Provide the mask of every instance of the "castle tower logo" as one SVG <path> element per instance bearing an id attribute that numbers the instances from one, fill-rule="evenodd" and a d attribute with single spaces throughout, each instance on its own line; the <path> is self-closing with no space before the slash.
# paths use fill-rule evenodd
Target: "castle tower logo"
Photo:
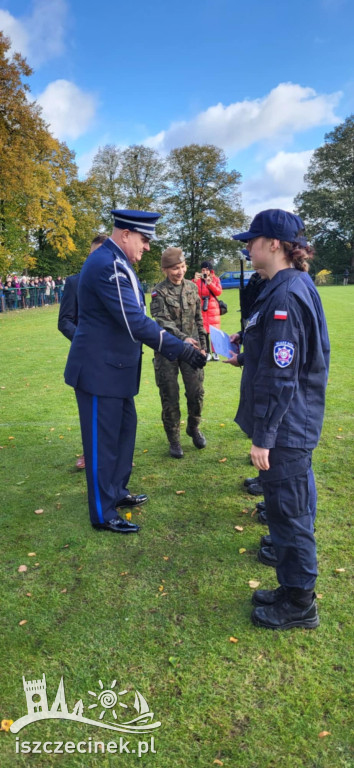
<path id="1" fill-rule="evenodd" d="M 140 734 L 149 733 L 160 726 L 161 722 L 153 722 L 154 713 L 150 711 L 147 702 L 140 692 L 135 690 L 133 695 L 134 701 L 129 699 L 132 693 L 127 690 L 116 691 L 117 681 L 113 680 L 108 688 L 105 688 L 101 680 L 98 681 L 99 688 L 98 692 L 88 690 L 88 694 L 91 698 L 86 706 L 88 716 L 94 714 L 99 719 L 84 716 L 85 706 L 82 699 L 78 700 L 70 713 L 66 701 L 63 676 L 61 677 L 52 707 L 49 710 L 48 705 L 45 673 L 42 678 L 38 680 L 28 681 L 23 676 L 23 686 L 26 697 L 27 709 L 27 714 L 13 722 L 10 729 L 12 733 L 17 733 L 28 724 L 41 720 L 56 719 L 64 719 L 93 725 L 127 734 Z M 128 715 L 130 709 L 135 710 L 138 714 L 120 722 L 121 716 Z M 121 701 L 124 696 L 125 700 Z"/>

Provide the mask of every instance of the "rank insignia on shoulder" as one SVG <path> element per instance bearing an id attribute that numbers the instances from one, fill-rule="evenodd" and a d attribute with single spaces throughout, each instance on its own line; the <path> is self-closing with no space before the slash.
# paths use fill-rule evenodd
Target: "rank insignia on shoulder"
<path id="1" fill-rule="evenodd" d="M 278 367 L 283 368 L 290 366 L 294 359 L 295 347 L 294 343 L 286 341 L 280 341 L 274 343 L 273 353 L 274 361 Z"/>
<path id="2" fill-rule="evenodd" d="M 128 279 L 128 278 L 127 274 L 120 271 L 117 271 L 117 273 L 114 273 L 110 276 L 109 281 L 112 281 L 116 279 L 116 277 L 120 277 Z"/>
<path id="3" fill-rule="evenodd" d="M 280 320 L 286 320 L 287 318 L 287 311 L 277 310 L 275 310 L 274 313 L 273 319 Z"/>
<path id="4" fill-rule="evenodd" d="M 259 315 L 259 311 L 249 318 L 249 319 L 246 324 L 245 331 L 247 330 L 251 327 L 255 325 L 256 325 Z"/>

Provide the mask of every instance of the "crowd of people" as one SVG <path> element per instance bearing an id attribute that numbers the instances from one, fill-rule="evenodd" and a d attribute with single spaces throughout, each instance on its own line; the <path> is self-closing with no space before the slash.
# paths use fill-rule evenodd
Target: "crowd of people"
<path id="1" fill-rule="evenodd" d="M 315 591 L 317 568 L 314 524 L 316 513 L 316 489 L 312 466 L 312 454 L 321 433 L 329 360 L 328 334 L 320 298 L 307 272 L 312 250 L 305 237 L 303 223 L 299 216 L 275 208 L 256 215 L 248 231 L 233 236 L 246 244 L 256 273 L 249 291 L 247 317 L 242 329 L 229 338 L 243 344 L 243 352 L 230 354 L 229 363 L 243 368 L 240 401 L 235 421 L 252 441 L 251 459 L 260 476 L 244 481 L 251 493 L 263 493 L 264 501 L 259 503 L 260 521 L 269 524 L 269 536 L 263 537 L 261 551 L 273 556 L 260 561 L 275 567 L 279 586 L 272 590 L 256 590 L 253 595 L 252 623 L 265 628 L 286 629 L 293 627 L 314 628 L 319 625 Z M 173 459 L 182 459 L 178 375 L 182 374 L 188 406 L 187 434 L 198 449 L 206 447 L 206 438 L 199 429 L 203 399 L 203 368 L 214 353 L 207 341 L 211 323 L 207 314 L 211 300 L 219 301 L 220 287 L 209 262 L 204 262 L 193 281 L 185 280 L 186 260 L 181 248 L 169 247 L 162 255 L 161 266 L 166 278 L 152 290 L 151 319 L 146 316 L 144 293 L 133 267 L 149 249 L 159 215 L 140 211 L 115 210 L 113 234 L 91 251 L 77 279 L 75 302 L 71 302 L 75 318 L 72 337 L 64 331 L 63 318 L 59 316 L 59 329 L 72 340 L 64 380 L 74 388 L 78 404 L 84 452 L 90 517 L 93 528 L 122 534 L 137 533 L 140 527 L 118 514 L 123 508 L 131 509 L 148 501 L 146 494 L 130 494 L 129 485 L 137 424 L 134 398 L 139 389 L 143 342 L 154 349 L 155 377 L 161 396 L 163 422 Z"/>
<path id="2" fill-rule="evenodd" d="M 62 294 L 65 286 L 65 279 L 60 276 L 54 279 L 50 276 L 42 277 L 17 276 L 17 274 L 6 275 L 3 281 L 0 276 L 0 311 L 9 311 L 19 309 L 26 309 L 44 306 L 55 303 L 60 303 Z"/>

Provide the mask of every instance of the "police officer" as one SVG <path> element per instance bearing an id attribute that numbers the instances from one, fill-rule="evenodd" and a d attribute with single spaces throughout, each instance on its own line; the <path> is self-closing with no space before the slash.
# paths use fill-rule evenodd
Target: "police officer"
<path id="1" fill-rule="evenodd" d="M 140 261 L 144 252 L 150 249 L 149 243 L 155 232 L 155 225 L 160 214 L 128 210 L 114 210 L 114 227 L 112 235 L 97 249 L 89 255 L 81 270 L 78 291 L 79 316 L 65 371 L 65 382 L 75 388 L 79 411 L 86 467 L 90 520 L 95 528 L 120 533 L 138 532 L 139 527 L 117 515 L 116 508 L 132 508 L 147 501 L 146 494 L 130 495 L 128 485 L 131 472 L 136 430 L 136 414 L 134 400 L 139 388 L 142 346 L 142 342 L 160 352 L 171 361 L 179 357 L 196 367 L 204 367 L 205 356 L 192 346 L 169 334 L 146 316 L 143 291 L 132 265 Z"/>
<path id="2" fill-rule="evenodd" d="M 193 345 L 206 351 L 206 341 L 201 310 L 201 305 L 197 287 L 192 281 L 184 279 L 186 268 L 185 258 L 181 248 L 169 247 L 163 253 L 161 259 L 161 267 L 166 276 L 164 281 L 155 286 L 151 294 L 151 314 L 161 327 L 178 338 Z M 203 370 L 194 370 L 182 360 L 170 361 L 156 351 L 154 361 L 156 383 L 159 388 L 162 406 L 162 419 L 170 447 L 169 451 L 172 458 L 183 458 L 183 452 L 180 442 L 180 418 L 178 374 L 181 372 L 184 384 L 188 410 L 188 422 L 186 432 L 192 439 L 195 446 L 200 449 L 205 447 L 206 439 L 199 429 L 204 394 L 203 385 Z"/>
<path id="3" fill-rule="evenodd" d="M 78 289 L 80 273 L 66 277 L 65 285 L 60 304 L 58 319 L 58 330 L 67 338 L 72 341 L 75 333 L 78 321 Z M 106 240 L 108 235 L 102 234 L 97 236 L 91 241 L 90 254 Z M 85 460 L 84 455 L 80 455 L 76 462 L 76 467 L 79 471 L 85 469 Z"/>
<path id="4" fill-rule="evenodd" d="M 266 628 L 285 629 L 292 627 L 315 628 L 319 622 L 314 590 L 317 573 L 316 550 L 309 488 L 310 482 L 312 450 L 317 446 L 322 426 L 327 372 L 317 313 L 309 290 L 295 266 L 304 259 L 303 244 L 299 237 L 304 225 L 299 216 L 277 209 L 260 212 L 253 220 L 249 231 L 238 234 L 234 238 L 248 243 L 254 269 L 263 268 L 268 276 L 268 282 L 255 303 L 245 331 L 244 346 L 245 350 L 240 402 L 235 421 L 252 440 L 251 456 L 254 466 L 260 471 L 270 532 L 277 560 L 277 575 L 280 586 L 274 590 L 257 590 L 253 596 L 254 610 L 251 617 L 255 624 Z"/>

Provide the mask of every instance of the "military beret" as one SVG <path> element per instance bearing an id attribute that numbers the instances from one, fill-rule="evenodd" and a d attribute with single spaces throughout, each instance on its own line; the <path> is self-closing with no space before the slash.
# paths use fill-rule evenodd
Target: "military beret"
<path id="1" fill-rule="evenodd" d="M 161 265 L 162 269 L 166 269 L 177 265 L 177 264 L 185 262 L 185 257 L 183 252 L 181 248 L 175 247 L 169 247 L 162 253 L 161 260 Z"/>

